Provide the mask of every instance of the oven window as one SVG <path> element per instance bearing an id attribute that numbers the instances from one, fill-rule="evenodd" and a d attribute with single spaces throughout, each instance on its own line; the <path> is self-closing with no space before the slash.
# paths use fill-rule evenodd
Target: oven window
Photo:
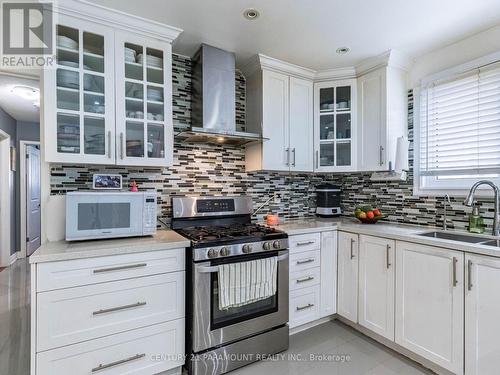
<path id="1" fill-rule="evenodd" d="M 278 311 L 278 303 L 277 292 L 274 296 L 250 304 L 225 310 L 219 310 L 219 298 L 218 275 L 217 273 L 212 273 L 211 278 L 211 311 L 211 330 L 214 330 L 260 316 L 269 314 Z M 278 270 L 278 281 L 279 279 L 279 268 Z"/>
<path id="2" fill-rule="evenodd" d="M 110 229 L 129 228 L 131 212 L 130 203 L 78 203 L 78 230 L 89 230 Z"/>

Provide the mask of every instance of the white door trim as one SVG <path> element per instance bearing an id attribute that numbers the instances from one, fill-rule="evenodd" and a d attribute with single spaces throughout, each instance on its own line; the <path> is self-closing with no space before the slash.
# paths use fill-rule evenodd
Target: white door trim
<path id="1" fill-rule="evenodd" d="M 10 176 L 9 177 L 10 169 L 10 138 L 9 134 L 1 130 L 0 131 L 0 266 L 6 267 L 10 265 L 11 224 L 10 219 L 10 188 L 9 184 Z"/>
<path id="2" fill-rule="evenodd" d="M 20 177 L 20 240 L 20 247 L 19 251 L 18 258 L 25 258 L 27 253 L 26 244 L 26 219 L 27 221 L 26 212 L 26 158 L 27 146 L 32 145 L 36 145 L 40 146 L 40 142 L 34 141 L 21 141 L 19 146 L 20 150 L 20 161 L 19 165 Z"/>

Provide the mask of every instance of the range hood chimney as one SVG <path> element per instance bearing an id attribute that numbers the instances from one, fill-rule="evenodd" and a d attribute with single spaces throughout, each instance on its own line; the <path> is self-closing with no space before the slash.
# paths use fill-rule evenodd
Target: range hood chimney
<path id="1" fill-rule="evenodd" d="M 204 143 L 240 145 L 263 140 L 260 134 L 242 132 L 236 130 L 235 109 L 235 54 L 203 43 L 193 58 L 192 99 L 192 126 L 189 130 L 180 132 L 176 137 L 181 140 L 191 143 Z"/>

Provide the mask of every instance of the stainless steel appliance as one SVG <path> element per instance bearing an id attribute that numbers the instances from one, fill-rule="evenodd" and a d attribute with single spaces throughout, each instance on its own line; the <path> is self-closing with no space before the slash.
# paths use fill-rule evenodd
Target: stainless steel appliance
<path id="1" fill-rule="evenodd" d="M 327 217 L 340 216 L 342 212 L 340 204 L 341 200 L 341 192 L 340 188 L 334 185 L 328 184 L 321 184 L 316 187 L 316 215 L 323 217 Z"/>
<path id="2" fill-rule="evenodd" d="M 66 241 L 80 240 L 99 239 L 152 235 L 156 232 L 157 192 L 80 191 L 82 192 L 69 192 L 66 196 Z"/>
<path id="3" fill-rule="evenodd" d="M 286 233 L 267 227 L 251 223 L 252 203 L 249 197 L 185 197 L 173 198 L 172 204 L 173 208 L 172 228 L 191 241 L 191 248 L 187 251 L 186 342 L 187 368 L 189 373 L 196 375 L 206 374 L 215 375 L 222 374 L 260 359 L 264 356 L 274 354 L 286 350 L 289 344 L 288 311 L 288 239 Z M 219 297 L 218 265 L 242 262 L 275 256 L 278 262 L 277 293 L 271 297 L 238 307 L 221 310 L 218 303 Z"/>

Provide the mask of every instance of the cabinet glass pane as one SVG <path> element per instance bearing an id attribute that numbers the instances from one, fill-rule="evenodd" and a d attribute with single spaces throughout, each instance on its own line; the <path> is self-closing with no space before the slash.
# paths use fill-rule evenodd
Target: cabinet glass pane
<path id="1" fill-rule="evenodd" d="M 343 86 L 341 87 L 337 87 L 336 100 L 336 106 L 337 110 L 350 110 L 351 104 L 351 87 L 349 86 Z"/>
<path id="2" fill-rule="evenodd" d="M 79 111 L 79 91 L 74 89 L 70 89 L 58 88 L 56 93 L 57 99 L 57 109 L 64 109 L 68 110 Z"/>
<path id="3" fill-rule="evenodd" d="M 164 107 L 163 88 L 158 87 L 154 87 L 148 86 L 147 91 L 148 100 L 147 105 L 148 119 L 153 120 L 159 121 L 163 121 L 164 117 Z"/>
<path id="4" fill-rule="evenodd" d="M 163 51 L 150 48 L 146 48 L 147 57 L 146 55 L 147 79 L 147 81 L 152 83 L 163 84 Z M 142 59 L 142 55 L 140 58 Z"/>
<path id="5" fill-rule="evenodd" d="M 139 80 L 143 81 L 143 67 L 142 56 L 139 60 L 139 54 L 141 57 L 143 53 L 143 47 L 141 46 L 129 43 L 125 43 L 124 49 L 125 63 L 125 77 L 130 79 Z"/>
<path id="6" fill-rule="evenodd" d="M 78 90 L 79 88 L 79 73 L 76 71 L 69 70 L 58 68 L 57 71 L 57 86 L 60 87 L 73 89 Z"/>
<path id="7" fill-rule="evenodd" d="M 334 88 L 324 88 L 320 89 L 320 110 L 333 110 L 334 108 Z"/>
<path id="8" fill-rule="evenodd" d="M 335 134 L 334 129 L 335 129 L 334 122 L 334 115 L 328 114 L 330 115 L 320 115 L 320 140 L 334 139 Z"/>
<path id="9" fill-rule="evenodd" d="M 80 119 L 78 115 L 72 115 L 59 113 L 57 116 L 57 148 L 58 152 L 65 153 L 80 153 Z"/>
<path id="10" fill-rule="evenodd" d="M 105 155 L 105 127 L 104 118 L 100 118 L 90 117 L 85 116 L 84 121 L 84 154 Z"/>
<path id="11" fill-rule="evenodd" d="M 85 73 L 83 79 L 84 86 L 84 90 L 97 93 L 104 94 L 104 77 Z"/>
<path id="12" fill-rule="evenodd" d="M 144 157 L 144 124 L 142 123 L 126 121 L 126 157 Z"/>
<path id="13" fill-rule="evenodd" d="M 337 166 L 347 166 L 351 165 L 351 144 L 348 140 L 347 142 L 337 142 L 336 146 L 337 148 Z"/>
<path id="14" fill-rule="evenodd" d="M 83 55 L 84 69 L 97 72 L 104 73 L 104 38 L 103 36 L 87 32 L 83 32 Z"/>
<path id="15" fill-rule="evenodd" d="M 84 111 L 87 112 L 100 114 L 104 114 L 105 112 L 105 99 L 104 95 L 93 94 L 85 93 L 84 96 Z"/>
<path id="16" fill-rule="evenodd" d="M 319 159 L 320 166 L 333 166 L 335 165 L 334 144 L 335 143 L 325 143 L 320 145 L 320 161 Z"/>
<path id="17" fill-rule="evenodd" d="M 75 29 L 61 25 L 57 25 L 56 30 L 57 57 L 57 61 L 59 65 L 68 66 L 76 68 L 80 67 L 79 66 L 79 33 L 77 29 Z"/>
<path id="18" fill-rule="evenodd" d="M 337 114 L 337 133 L 336 138 L 339 139 L 350 139 L 351 137 L 351 116 L 348 112 L 344 114 Z"/>
<path id="19" fill-rule="evenodd" d="M 141 84 L 130 82 L 126 82 L 125 86 L 126 106 L 125 104 L 126 116 L 128 118 L 137 118 L 141 119 L 144 118 L 144 110 L 143 89 L 143 85 Z"/>
<path id="20" fill-rule="evenodd" d="M 148 124 L 148 157 L 153 158 L 164 158 L 164 128 L 163 124 Z"/>

